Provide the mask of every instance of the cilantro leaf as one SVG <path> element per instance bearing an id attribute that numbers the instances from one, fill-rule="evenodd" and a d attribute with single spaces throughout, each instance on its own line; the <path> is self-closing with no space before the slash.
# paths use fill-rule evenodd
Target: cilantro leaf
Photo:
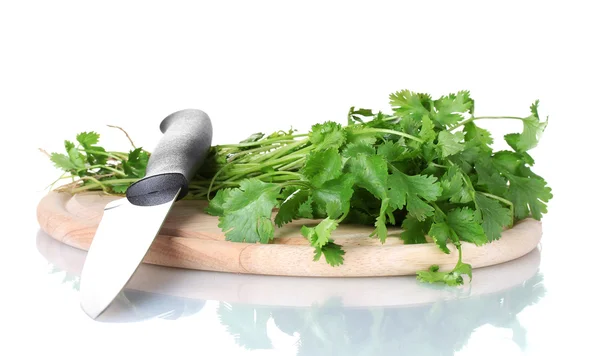
<path id="1" fill-rule="evenodd" d="M 317 226 L 313 227 L 302 226 L 301 233 L 315 249 L 314 261 L 318 261 L 323 253 L 327 261 L 330 265 L 334 266 L 342 264 L 344 252 L 339 245 L 335 244 L 331 238 L 332 233 L 337 227 L 339 223 L 335 220 L 328 217 L 322 220 Z"/>
<path id="2" fill-rule="evenodd" d="M 126 193 L 127 189 L 128 189 L 129 185 L 113 185 L 112 188 L 113 192 L 118 194 L 122 194 Z"/>
<path id="3" fill-rule="evenodd" d="M 482 245 L 488 241 L 480 222 L 479 215 L 476 215 L 476 212 L 467 207 L 451 209 L 446 215 L 442 221 L 435 221 L 430 228 L 429 234 L 441 250 L 446 253 L 450 252 L 446 244 L 451 241 L 458 245 L 460 240 L 473 243 L 478 246 Z"/>
<path id="4" fill-rule="evenodd" d="M 448 200 L 454 203 L 467 203 L 472 201 L 472 194 L 474 194 L 473 190 L 464 183 L 462 174 L 457 166 L 452 165 L 439 181 L 442 188 L 442 193 L 438 199 L 441 200 Z"/>
<path id="5" fill-rule="evenodd" d="M 434 124 L 432 120 L 430 119 L 428 115 L 423 115 L 422 120 L 421 118 L 422 124 L 419 134 L 420 137 L 427 142 L 433 141 L 436 137 L 436 133 L 434 129 Z"/>
<path id="6" fill-rule="evenodd" d="M 321 187 L 313 189 L 311 195 L 314 202 L 313 206 L 314 210 L 313 212 L 320 216 L 326 215 L 333 218 L 337 218 L 341 215 L 349 210 L 350 206 L 350 200 L 353 194 L 353 189 L 352 189 L 354 182 L 352 175 L 344 175 L 340 177 L 326 182 Z"/>
<path id="7" fill-rule="evenodd" d="M 311 243 L 319 247 L 322 247 L 327 244 L 330 240 L 332 231 L 336 229 L 338 225 L 337 221 L 328 217 L 320 222 L 314 229 L 317 239 Z"/>
<path id="8" fill-rule="evenodd" d="M 86 167 L 85 164 L 85 156 L 79 152 L 79 150 L 75 147 L 73 147 L 69 149 L 68 154 L 69 158 L 72 163 L 76 168 L 77 169 L 83 169 Z"/>
<path id="9" fill-rule="evenodd" d="M 435 265 L 431 266 L 427 271 L 417 271 L 417 280 L 431 284 L 436 283 L 441 283 L 445 284 L 449 286 L 456 286 L 464 284 L 464 280 L 462 276 L 465 274 L 469 276 L 470 280 L 472 280 L 472 265 L 459 262 L 451 271 L 447 272 L 439 272 L 439 266 Z"/>
<path id="10" fill-rule="evenodd" d="M 390 198 L 390 206 L 396 209 L 401 209 L 406 205 L 408 213 L 419 221 L 423 221 L 428 216 L 433 214 L 434 208 L 427 203 L 429 201 L 435 201 L 442 192 L 442 189 L 436 177 L 421 175 L 410 176 L 395 169 L 388 179 L 388 194 Z"/>
<path id="11" fill-rule="evenodd" d="M 318 261 L 323 253 L 325 257 L 326 261 L 329 265 L 334 266 L 343 265 L 345 252 L 340 245 L 336 244 L 332 242 L 330 242 L 325 245 L 319 249 L 315 249 L 315 254 L 313 260 Z"/>
<path id="12" fill-rule="evenodd" d="M 356 180 L 357 185 L 366 189 L 377 198 L 384 199 L 387 195 L 387 181 L 388 175 L 387 164 L 383 157 L 374 154 L 370 155 L 360 153 L 355 156 L 350 158 L 347 162 L 349 171 L 352 173 Z"/>
<path id="13" fill-rule="evenodd" d="M 438 136 L 438 143 L 437 145 L 442 157 L 442 159 L 460 152 L 464 149 L 464 144 L 460 142 L 464 139 L 464 134 L 461 132 L 451 133 L 448 131 L 441 131 Z"/>
<path id="14" fill-rule="evenodd" d="M 105 165 L 108 157 L 105 155 L 106 151 L 103 147 L 97 146 L 85 146 L 84 150 L 87 156 L 87 160 L 90 165 Z"/>
<path id="15" fill-rule="evenodd" d="M 225 212 L 223 205 L 229 200 L 231 192 L 232 192 L 232 188 L 224 188 L 218 190 L 215 195 L 210 201 L 208 205 L 204 211 L 210 215 L 217 216 L 222 216 Z"/>
<path id="16" fill-rule="evenodd" d="M 473 111 L 473 101 L 470 97 L 470 93 L 467 91 L 460 91 L 454 95 L 453 93 L 446 96 L 443 96 L 434 102 L 436 110 L 433 117 L 435 121 L 444 126 L 451 126 L 457 123 L 464 118 L 462 114 Z"/>
<path id="17" fill-rule="evenodd" d="M 372 144 L 362 142 L 357 143 L 351 143 L 346 146 L 342 152 L 342 156 L 349 158 L 358 156 L 359 154 L 372 155 L 376 155 L 376 150 Z"/>
<path id="18" fill-rule="evenodd" d="M 375 227 L 375 231 L 370 236 L 377 236 L 381 243 L 385 243 L 387 236 L 387 228 L 386 224 L 387 214 L 389 203 L 390 198 L 386 198 L 382 200 L 379 216 L 376 218 Z"/>
<path id="19" fill-rule="evenodd" d="M 485 234 L 482 226 L 475 212 L 467 206 L 462 208 L 457 208 L 449 211 L 447 215 L 447 222 L 449 227 L 455 232 L 459 239 L 465 241 L 473 243 L 479 246 L 487 242 L 487 238 Z"/>
<path id="20" fill-rule="evenodd" d="M 479 152 L 491 153 L 492 151 L 490 146 L 494 142 L 490 132 L 487 130 L 476 126 L 474 122 L 470 122 L 465 125 L 463 130 L 464 134 L 464 138 L 469 144 L 471 146 L 477 147 Z"/>
<path id="21" fill-rule="evenodd" d="M 74 163 L 70 160 L 70 158 L 63 154 L 56 153 L 52 153 L 50 158 L 51 160 L 57 168 L 67 171 L 69 171 L 73 170 L 77 168 Z"/>
<path id="22" fill-rule="evenodd" d="M 426 236 L 425 236 L 429 230 L 431 226 L 431 222 L 427 220 L 423 221 L 420 221 L 415 218 L 409 215 L 407 218 L 403 220 L 402 226 L 403 230 L 400 235 L 405 244 L 412 244 L 427 243 Z"/>
<path id="23" fill-rule="evenodd" d="M 531 115 L 522 120 L 523 125 L 523 129 L 522 133 L 505 134 L 505 140 L 516 152 L 524 152 L 536 147 L 547 125 L 547 121 L 541 123 L 538 112 L 539 100 L 537 100 L 530 106 Z"/>
<path id="24" fill-rule="evenodd" d="M 510 183 L 506 196 L 514 205 L 515 215 L 518 219 L 523 219 L 531 215 L 535 220 L 540 220 L 543 214 L 547 213 L 547 204 L 553 196 L 551 188 L 547 186 L 547 183 L 540 177 L 521 177 L 505 172 L 505 175 L 508 179 Z"/>
<path id="25" fill-rule="evenodd" d="M 312 196 L 309 195 L 306 201 L 300 204 L 299 208 L 298 209 L 298 218 L 314 219 L 312 206 L 313 202 Z"/>
<path id="26" fill-rule="evenodd" d="M 331 148 L 323 150 L 311 152 L 308 156 L 305 164 L 301 172 L 314 186 L 319 187 L 326 181 L 337 178 L 342 174 L 342 160 L 336 148 Z"/>
<path id="27" fill-rule="evenodd" d="M 75 147 L 74 143 L 68 140 L 66 140 L 64 141 L 64 145 L 66 152 L 68 152 L 73 148 Z"/>
<path id="28" fill-rule="evenodd" d="M 450 251 L 447 246 L 447 242 L 454 240 L 458 240 L 455 234 L 451 229 L 449 225 L 445 222 L 437 222 L 432 224 L 428 233 L 441 250 L 445 253 L 449 255 Z"/>
<path id="29" fill-rule="evenodd" d="M 370 109 L 356 109 L 353 107 L 351 107 L 348 114 L 348 125 L 352 125 L 356 122 L 357 122 L 363 125 L 364 121 L 361 117 L 361 116 L 366 117 L 373 117 L 374 115 L 372 110 Z"/>
<path id="30" fill-rule="evenodd" d="M 224 231 L 228 241 L 241 242 L 259 242 L 266 243 L 273 238 L 274 232 L 273 222 L 271 221 L 272 211 L 276 204 L 280 189 L 278 185 L 273 183 L 266 183 L 254 178 L 242 180 L 239 188 L 232 189 L 227 200 L 221 205 L 224 211 L 223 215 L 219 217 L 219 222 L 218 226 Z"/>
<path id="31" fill-rule="evenodd" d="M 265 134 L 260 132 L 258 132 L 252 134 L 245 139 L 242 140 L 238 143 L 249 143 L 258 141 L 265 136 Z"/>
<path id="32" fill-rule="evenodd" d="M 99 142 L 99 138 L 100 136 L 98 133 L 94 132 L 81 132 L 76 136 L 76 140 L 84 147 L 88 147 L 93 145 Z"/>
<path id="33" fill-rule="evenodd" d="M 146 170 L 149 159 L 149 154 L 140 147 L 139 147 L 129 152 L 127 160 L 123 164 L 123 169 L 126 175 L 130 177 L 142 178 L 146 175 Z"/>
<path id="34" fill-rule="evenodd" d="M 478 211 L 481 215 L 482 223 L 482 227 L 489 242 L 500 238 L 504 227 L 509 226 L 512 222 L 512 218 L 511 211 L 508 209 L 503 207 L 497 200 L 486 197 L 483 193 L 477 192 L 475 195 L 475 203 Z"/>
<path id="35" fill-rule="evenodd" d="M 498 171 L 493 165 L 492 159 L 488 157 L 482 157 L 475 162 L 474 167 L 477 174 L 477 180 L 475 185 L 484 189 L 493 194 L 503 197 L 507 189 L 507 181 Z"/>
<path id="36" fill-rule="evenodd" d="M 300 205 L 308 200 L 309 194 L 308 190 L 299 190 L 287 198 L 281 205 L 277 214 L 275 218 L 275 223 L 279 228 L 285 224 L 290 222 L 297 216 Z"/>
<path id="37" fill-rule="evenodd" d="M 386 162 L 392 163 L 404 160 L 404 159 L 411 158 L 407 147 L 403 144 L 403 140 L 399 140 L 397 141 L 387 141 L 379 145 L 377 149 L 377 154 L 385 158 Z"/>
<path id="38" fill-rule="evenodd" d="M 390 104 L 395 113 L 401 117 L 409 117 L 421 119 L 425 115 L 429 115 L 429 110 L 425 108 L 424 103 L 430 101 L 430 97 L 428 95 L 412 92 L 408 90 L 403 90 L 390 94 L 389 99 Z"/>
<path id="39" fill-rule="evenodd" d="M 499 170 L 502 173 L 507 172 L 511 174 L 518 174 L 519 167 L 523 166 L 525 163 L 522 156 L 518 153 L 509 151 L 503 151 L 505 150 L 494 153 L 492 157 L 492 161 L 497 174 Z"/>
<path id="40" fill-rule="evenodd" d="M 317 124 L 313 125 L 309 134 L 309 141 L 315 146 L 313 150 L 322 150 L 332 148 L 336 149 L 342 146 L 346 141 L 345 133 L 340 124 L 332 121 L 327 121 L 321 124 Z"/>

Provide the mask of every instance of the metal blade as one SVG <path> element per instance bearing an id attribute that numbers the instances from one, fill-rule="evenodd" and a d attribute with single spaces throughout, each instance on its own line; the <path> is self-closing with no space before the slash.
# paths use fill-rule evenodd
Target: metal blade
<path id="1" fill-rule="evenodd" d="M 140 264 L 151 246 L 179 193 L 178 190 L 172 200 L 163 204 L 152 206 L 139 206 L 131 204 L 127 198 L 118 199 L 106 205 L 103 216 L 87 254 L 81 276 L 80 284 L 81 306 L 85 313 L 95 320 L 112 302 L 125 286 Z"/>

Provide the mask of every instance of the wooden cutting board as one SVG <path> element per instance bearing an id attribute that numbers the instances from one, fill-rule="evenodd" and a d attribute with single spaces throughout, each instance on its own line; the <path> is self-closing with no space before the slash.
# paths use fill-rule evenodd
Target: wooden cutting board
<path id="1" fill-rule="evenodd" d="M 412 275 L 421 270 L 426 270 L 431 264 L 438 264 L 443 271 L 453 269 L 459 255 L 455 247 L 449 243 L 450 254 L 444 254 L 434 243 L 405 245 L 399 237 L 401 229 L 390 226 L 388 240 L 382 245 L 378 239 L 368 237 L 374 227 L 341 224 L 332 235 L 336 243 L 341 244 L 346 252 L 344 265 L 333 267 L 327 264 L 322 257 L 318 262 L 313 261 L 314 250 L 300 233 L 301 225 L 315 226 L 318 220 L 299 220 L 275 230 L 275 241 L 269 244 L 228 242 L 218 226 L 218 218 L 204 213 L 206 202 L 183 200 L 175 203 L 162 228 L 144 259 L 144 263 L 181 268 L 236 273 L 291 276 L 334 277 L 358 277 Z M 119 198 L 92 191 L 75 195 L 52 191 L 38 203 L 37 216 L 41 229 L 53 238 L 66 244 L 87 251 L 92 241 L 106 203 Z M 463 243 L 463 261 L 477 268 L 499 264 L 521 257 L 533 250 L 539 244 L 542 234 L 541 222 L 531 219 L 525 219 L 504 231 L 500 240 L 478 247 L 469 243 Z M 142 220 L 132 224 L 144 224 Z"/>

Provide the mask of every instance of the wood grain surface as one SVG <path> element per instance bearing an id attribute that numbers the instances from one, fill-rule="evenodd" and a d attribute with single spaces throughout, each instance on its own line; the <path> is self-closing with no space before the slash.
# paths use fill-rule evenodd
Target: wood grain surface
<path id="1" fill-rule="evenodd" d="M 358 277 L 412 275 L 437 263 L 441 270 L 451 270 L 456 263 L 458 255 L 455 247 L 449 243 L 450 254 L 444 254 L 433 243 L 406 245 L 399 238 L 401 229 L 393 227 L 389 228 L 389 237 L 384 245 L 369 236 L 373 227 L 341 224 L 331 237 L 346 250 L 344 265 L 331 267 L 323 260 L 313 261 L 314 250 L 300 233 L 300 227 L 305 224 L 313 227 L 319 221 L 311 220 L 297 220 L 275 231 L 274 243 L 259 244 L 228 242 L 218 226 L 218 218 L 203 212 L 206 202 L 183 200 L 175 203 L 162 228 L 144 259 L 143 263 L 190 269 L 250 274 L 316 277 Z M 104 206 L 112 200 L 120 198 L 95 192 L 73 195 L 63 192 L 50 192 L 38 203 L 37 216 L 41 229 L 53 238 L 66 244 L 87 251 L 102 217 Z M 479 247 L 469 243 L 463 243 L 463 260 L 476 268 L 499 264 L 524 256 L 538 245 L 542 236 L 542 223 L 532 219 L 525 219 L 504 231 L 500 239 Z M 140 221 L 131 224 L 144 224 Z"/>

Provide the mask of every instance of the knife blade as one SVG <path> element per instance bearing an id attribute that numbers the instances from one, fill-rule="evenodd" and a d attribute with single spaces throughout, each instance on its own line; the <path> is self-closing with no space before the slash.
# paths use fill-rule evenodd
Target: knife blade
<path id="1" fill-rule="evenodd" d="M 171 114 L 162 120 L 160 127 L 163 135 L 150 155 L 145 176 L 133 184 L 127 189 L 125 197 L 112 201 L 105 206 L 102 217 L 86 256 L 80 279 L 80 306 L 87 315 L 95 319 L 105 311 L 126 285 L 143 260 L 160 230 L 173 205 L 187 195 L 190 180 L 203 163 L 211 147 L 212 135 L 212 127 L 211 120 L 205 112 L 195 109 L 185 109 Z"/>

